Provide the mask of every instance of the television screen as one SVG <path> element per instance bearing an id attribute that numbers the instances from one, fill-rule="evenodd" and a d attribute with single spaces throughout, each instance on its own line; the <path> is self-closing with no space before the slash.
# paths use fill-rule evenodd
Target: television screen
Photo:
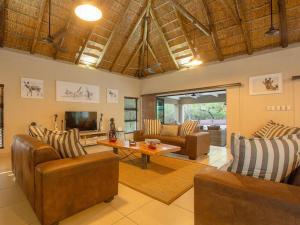
<path id="1" fill-rule="evenodd" d="M 77 128 L 81 131 L 90 131 L 97 130 L 97 112 L 65 112 L 66 130 Z"/>

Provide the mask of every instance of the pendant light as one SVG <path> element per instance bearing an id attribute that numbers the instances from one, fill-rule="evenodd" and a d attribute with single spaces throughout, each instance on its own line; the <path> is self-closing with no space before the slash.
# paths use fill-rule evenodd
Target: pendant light
<path id="1" fill-rule="evenodd" d="M 85 0 L 87 1 L 80 1 L 75 8 L 75 14 L 81 19 L 85 21 L 92 22 L 94 22 L 100 20 L 102 17 L 102 12 L 98 6 L 97 1 L 89 0 L 90 1 Z"/>

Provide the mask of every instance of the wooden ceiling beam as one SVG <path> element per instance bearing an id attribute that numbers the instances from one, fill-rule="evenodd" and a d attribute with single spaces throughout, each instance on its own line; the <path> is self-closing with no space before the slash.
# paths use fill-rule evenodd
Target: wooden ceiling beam
<path id="1" fill-rule="evenodd" d="M 163 72 L 164 74 L 165 71 L 162 66 L 162 65 L 159 61 L 150 44 L 150 42 L 149 44 L 147 40 L 147 45 L 150 52 L 156 63 L 156 64 L 160 64 L 160 68 L 161 72 Z"/>
<path id="2" fill-rule="evenodd" d="M 64 27 L 65 32 L 63 36 L 61 38 L 58 44 L 59 48 L 63 48 L 64 43 L 66 35 L 69 30 L 71 26 L 71 23 L 73 16 L 70 16 L 67 22 Z M 59 51 L 56 47 L 55 49 L 55 53 L 54 51 L 53 58 L 56 59 L 57 59 Z"/>
<path id="3" fill-rule="evenodd" d="M 150 9 L 150 14 L 155 26 L 158 31 L 161 38 L 165 45 L 172 60 L 177 70 L 179 69 L 179 67 L 178 63 L 175 58 L 173 54 L 166 38 L 164 35 L 164 34 L 160 26 L 154 13 L 152 9 Z"/>
<path id="4" fill-rule="evenodd" d="M 8 0 L 4 0 L 1 6 L 0 7 L 0 47 L 4 47 L 5 36 L 6 22 L 6 11 L 8 4 Z"/>
<path id="5" fill-rule="evenodd" d="M 144 64 L 145 54 L 145 50 L 147 46 L 147 45 L 146 41 L 147 43 L 148 33 L 148 22 L 149 12 L 151 5 L 151 0 L 150 2 L 150 6 L 148 8 L 144 18 L 143 39 L 142 43 L 142 48 L 140 56 L 140 64 L 139 77 L 142 77 L 143 75 Z"/>
<path id="6" fill-rule="evenodd" d="M 127 14 L 127 13 L 130 9 L 129 4 L 130 4 L 130 0 L 128 0 L 127 5 L 127 6 L 126 10 L 124 10 L 122 15 L 120 15 L 120 17 L 118 21 L 114 27 L 108 39 L 100 56 L 96 64 L 96 68 L 99 68 L 104 57 L 108 51 L 108 50 L 115 35 L 117 30 L 118 30 L 120 24 L 123 20 Z"/>
<path id="7" fill-rule="evenodd" d="M 202 0 L 202 1 L 204 8 L 205 13 L 210 27 L 211 32 L 211 36 L 213 44 L 213 46 L 216 52 L 217 58 L 218 56 L 219 61 L 223 61 L 224 59 L 224 57 L 221 51 L 220 45 L 219 42 L 217 35 L 217 32 L 212 19 L 208 5 L 208 4 L 207 0 Z"/>
<path id="8" fill-rule="evenodd" d="M 178 11 L 180 13 L 187 19 L 197 28 L 206 35 L 209 36 L 211 35 L 211 30 L 208 28 L 203 24 L 189 12 L 181 5 L 176 1 L 178 0 L 170 0 L 173 4 L 174 6 Z"/>
<path id="9" fill-rule="evenodd" d="M 286 1 L 284 0 L 278 0 L 279 11 L 280 25 L 280 38 L 281 46 L 284 48 L 288 46 L 288 31 L 287 24 L 286 7 Z"/>
<path id="10" fill-rule="evenodd" d="M 111 72 L 115 64 L 119 59 L 125 48 L 130 41 L 131 39 L 134 35 L 142 21 L 148 10 L 151 4 L 151 0 L 148 0 L 147 5 L 144 9 L 140 16 L 139 17 L 134 27 L 131 31 L 129 35 L 129 36 L 126 37 L 126 41 L 122 46 L 117 55 L 117 57 L 115 57 L 109 68 L 109 69 Z"/>
<path id="11" fill-rule="evenodd" d="M 188 32 L 185 27 L 183 23 L 182 17 L 176 9 L 174 6 L 174 9 L 178 18 L 180 26 L 182 30 L 184 36 L 190 49 L 192 52 L 194 58 L 198 57 L 197 56 L 197 54 L 193 45 L 193 44 L 189 38 L 188 33 Z"/>
<path id="12" fill-rule="evenodd" d="M 40 8 L 39 11 L 37 21 L 37 25 L 35 31 L 34 38 L 31 46 L 30 53 L 33 54 L 34 54 L 35 50 L 38 40 L 39 35 L 43 20 L 44 15 L 47 7 L 47 2 L 50 0 L 41 0 Z"/>
<path id="13" fill-rule="evenodd" d="M 94 31 L 96 27 L 96 25 L 94 25 L 93 28 L 90 29 L 87 36 L 84 41 L 82 46 L 81 47 L 79 52 L 74 62 L 77 66 L 79 64 L 81 57 L 82 56 L 85 49 L 88 43 L 88 42 L 93 34 Z"/>
<path id="14" fill-rule="evenodd" d="M 224 8 L 227 12 L 233 19 L 235 22 L 240 28 L 242 32 L 243 39 L 244 39 L 247 51 L 247 52 L 250 56 L 253 52 L 252 44 L 251 41 L 246 23 L 245 22 L 244 11 L 242 6 L 243 2 L 240 0 L 235 0 L 235 4 L 234 5 L 235 9 L 233 9 L 229 1 L 227 0 L 220 0 L 220 1 Z"/>
<path id="15" fill-rule="evenodd" d="M 123 69 L 121 73 L 124 74 L 125 72 L 130 66 L 137 56 L 139 51 L 140 51 L 143 45 L 143 42 L 141 41 L 137 49 L 136 50 L 131 56 L 128 63 L 127 64 Z"/>

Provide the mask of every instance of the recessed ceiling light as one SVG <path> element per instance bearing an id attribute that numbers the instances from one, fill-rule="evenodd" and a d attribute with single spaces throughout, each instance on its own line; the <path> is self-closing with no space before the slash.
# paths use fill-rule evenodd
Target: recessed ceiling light
<path id="1" fill-rule="evenodd" d="M 90 22 L 98 21 L 102 17 L 102 13 L 100 9 L 94 5 L 92 4 L 80 4 L 82 5 L 78 5 L 75 9 L 75 14 L 81 19 Z"/>

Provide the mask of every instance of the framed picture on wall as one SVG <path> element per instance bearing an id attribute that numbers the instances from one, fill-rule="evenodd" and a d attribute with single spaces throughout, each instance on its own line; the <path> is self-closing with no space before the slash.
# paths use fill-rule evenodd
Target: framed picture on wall
<path id="1" fill-rule="evenodd" d="M 68 82 L 62 81 L 56 81 L 56 100 L 59 101 L 72 102 L 93 103 L 99 103 L 100 92 L 99 89 L 100 89 L 98 86 L 79 83 Z"/>
<path id="2" fill-rule="evenodd" d="M 275 94 L 279 94 L 283 92 L 283 88 L 282 75 L 281 73 L 276 73 L 278 74 L 271 74 L 258 76 L 252 77 L 249 78 L 249 89 L 250 95 L 260 95 Z"/>
<path id="3" fill-rule="evenodd" d="M 36 79 L 28 78 L 21 78 L 21 97 L 24 98 L 34 98 L 43 99 L 44 97 L 44 82 L 45 81 Z"/>
<path id="4" fill-rule="evenodd" d="M 109 89 L 108 87 L 107 92 L 107 103 L 118 103 L 119 95 L 119 94 L 117 89 Z"/>

